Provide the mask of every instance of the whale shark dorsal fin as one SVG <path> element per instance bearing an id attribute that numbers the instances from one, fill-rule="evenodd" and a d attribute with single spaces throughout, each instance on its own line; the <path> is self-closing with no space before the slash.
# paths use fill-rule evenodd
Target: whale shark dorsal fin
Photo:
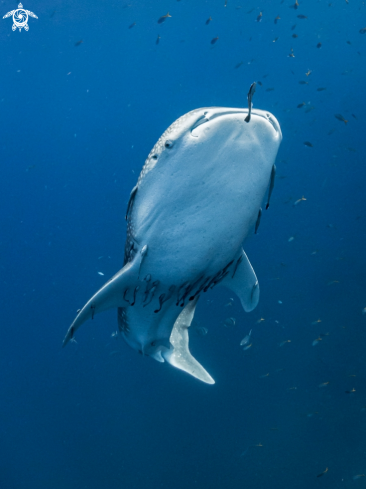
<path id="1" fill-rule="evenodd" d="M 63 347 L 67 344 L 69 340 L 73 338 L 75 331 L 85 322 L 89 319 L 93 319 L 95 314 L 114 308 L 123 307 L 127 307 L 134 304 L 129 301 L 126 292 L 130 292 L 129 296 L 134 301 L 135 294 L 134 290 L 141 260 L 139 253 L 136 253 L 134 260 L 128 263 L 104 285 L 98 290 L 79 312 L 75 319 L 68 330 L 63 343 Z"/>
<path id="2" fill-rule="evenodd" d="M 238 256 L 234 262 L 233 273 L 228 274 L 220 284 L 225 286 L 234 292 L 238 296 L 245 311 L 248 312 L 252 311 L 257 305 L 259 300 L 259 286 L 257 278 L 253 268 L 247 256 L 242 249 Z"/>
<path id="3" fill-rule="evenodd" d="M 162 355 L 165 360 L 173 366 L 186 372 L 196 378 L 206 383 L 211 384 L 216 383 L 208 373 L 191 354 L 188 346 L 189 342 L 188 329 L 193 319 L 198 298 L 198 297 L 187 304 L 176 320 L 170 337 L 170 342 L 173 348 L 169 350 L 162 351 Z"/>

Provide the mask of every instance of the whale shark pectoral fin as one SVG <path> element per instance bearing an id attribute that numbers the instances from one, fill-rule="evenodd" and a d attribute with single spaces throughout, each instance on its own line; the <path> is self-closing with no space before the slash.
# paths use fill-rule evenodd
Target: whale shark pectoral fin
<path id="1" fill-rule="evenodd" d="M 65 346 L 74 335 L 75 331 L 85 322 L 89 319 L 93 319 L 95 314 L 102 312 L 109 309 L 121 307 L 127 307 L 134 304 L 128 301 L 125 297 L 126 293 L 130 287 L 135 297 L 137 286 L 134 293 L 133 288 L 136 282 L 139 264 L 139 258 L 137 253 L 135 259 L 127 264 L 102 287 L 84 306 L 80 311 L 68 330 L 62 345 Z"/>
<path id="2" fill-rule="evenodd" d="M 176 320 L 170 337 L 170 342 L 173 348 L 168 350 L 162 350 L 161 354 L 165 360 L 173 366 L 182 370 L 202 381 L 209 384 L 214 384 L 215 382 L 205 369 L 194 358 L 191 354 L 188 346 L 189 342 L 188 329 L 192 322 L 198 298 L 197 296 L 195 299 L 187 304 Z"/>
<path id="3" fill-rule="evenodd" d="M 233 273 L 228 274 L 220 284 L 225 286 L 231 290 L 240 298 L 242 306 L 246 312 L 250 312 L 257 306 L 259 299 L 259 286 L 257 278 L 253 268 L 247 256 L 243 250 L 241 250 L 240 254 L 234 262 L 233 267 Z"/>

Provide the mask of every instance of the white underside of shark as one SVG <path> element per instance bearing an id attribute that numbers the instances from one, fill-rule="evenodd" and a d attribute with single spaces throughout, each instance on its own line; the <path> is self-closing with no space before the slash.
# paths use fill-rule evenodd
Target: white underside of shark
<path id="1" fill-rule="evenodd" d="M 173 123 L 160 138 L 148 156 L 137 183 L 131 193 L 126 216 L 128 223 L 124 267 L 91 298 L 79 313 L 67 332 L 64 345 L 70 340 L 81 325 L 97 313 L 113 308 L 118 308 L 118 322 L 120 334 L 132 348 L 161 362 L 165 361 L 202 381 L 212 384 L 214 380 L 190 354 L 188 332 L 199 298 L 218 285 L 225 285 L 238 296 L 245 311 L 252 311 L 259 301 L 259 287 L 257 277 L 242 247 L 244 240 L 260 218 L 260 210 L 270 181 L 270 194 L 273 187 L 275 160 L 282 137 L 280 126 L 272 113 L 252 109 L 249 123 L 244 120 L 248 113 L 248 109 L 212 107 L 195 110 L 186 114 Z"/>

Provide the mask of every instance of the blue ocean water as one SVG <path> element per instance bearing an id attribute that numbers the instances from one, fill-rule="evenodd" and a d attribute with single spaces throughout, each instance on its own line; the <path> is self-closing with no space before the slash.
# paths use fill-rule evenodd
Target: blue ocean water
<path id="1" fill-rule="evenodd" d="M 0 99 L 1 140 L 0 145 L 0 489 L 231 488 L 334 488 L 363 486 L 366 482 L 366 430 L 365 344 L 366 340 L 365 255 L 365 148 L 366 12 L 363 0 L 301 1 L 296 9 L 293 0 L 272 1 L 216 0 L 76 2 L 65 1 L 23 3 L 39 18 L 28 18 L 29 31 L 12 30 L 12 17 L 0 20 Z M 77 342 L 61 348 L 63 338 L 78 309 L 122 266 L 126 227 L 124 217 L 129 195 L 148 153 L 164 130 L 178 117 L 195 108 L 207 106 L 245 107 L 251 82 L 258 81 L 253 107 L 271 111 L 281 124 L 283 139 L 277 161 L 277 176 L 270 209 L 264 213 L 258 235 L 249 237 L 244 246 L 258 277 L 262 293 L 258 307 L 247 315 L 229 290 L 217 287 L 198 306 L 194 324 L 208 329 L 207 335 L 191 334 L 190 349 L 217 382 L 208 386 L 173 368 L 137 354 L 113 334 L 117 328 L 115 311 L 109 311 L 86 323 L 76 336 Z M 16 1 L 2 0 L 1 17 L 18 6 Z M 252 347 L 244 352 L 239 343 L 252 328 Z M 236 326 L 224 327 L 226 317 L 236 317 Z M 159 24 L 157 19 L 169 12 L 171 17 Z"/>

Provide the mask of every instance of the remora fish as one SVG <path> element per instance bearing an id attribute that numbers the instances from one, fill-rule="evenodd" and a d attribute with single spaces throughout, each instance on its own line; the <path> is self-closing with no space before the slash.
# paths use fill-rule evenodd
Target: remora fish
<path id="1" fill-rule="evenodd" d="M 246 118 L 245 117 L 245 122 L 250 122 L 251 116 L 252 107 L 253 105 L 252 100 L 255 92 L 256 86 L 256 82 L 253 82 L 251 85 L 247 96 L 248 100 L 248 114 Z"/>
<path id="2" fill-rule="evenodd" d="M 188 328 L 192 321 L 199 297 L 217 285 L 225 285 L 239 297 L 245 311 L 252 311 L 259 301 L 259 289 L 257 277 L 242 247 L 243 241 L 254 227 L 270 178 L 282 136 L 279 124 L 273 115 L 265 111 L 252 109 L 250 125 L 244 121 L 249 109 L 213 107 L 197 109 L 182 116 L 167 129 L 150 152 L 128 203 L 124 267 L 99 290 L 80 311 L 66 334 L 64 345 L 73 338 L 77 329 L 96 314 L 111 308 L 118 308 L 118 324 L 121 335 L 132 348 L 160 362 L 165 361 L 204 382 L 213 384 L 214 380 L 189 352 Z"/>

